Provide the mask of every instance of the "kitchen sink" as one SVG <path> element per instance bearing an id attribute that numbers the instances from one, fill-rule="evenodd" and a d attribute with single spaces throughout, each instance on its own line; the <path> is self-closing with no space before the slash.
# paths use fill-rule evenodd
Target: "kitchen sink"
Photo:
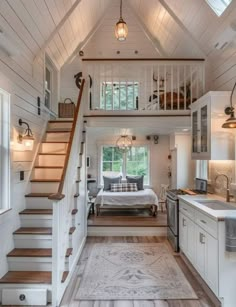
<path id="1" fill-rule="evenodd" d="M 236 206 L 234 206 L 226 202 L 221 201 L 217 200 L 196 200 L 196 202 L 209 208 L 215 210 L 236 210 Z"/>

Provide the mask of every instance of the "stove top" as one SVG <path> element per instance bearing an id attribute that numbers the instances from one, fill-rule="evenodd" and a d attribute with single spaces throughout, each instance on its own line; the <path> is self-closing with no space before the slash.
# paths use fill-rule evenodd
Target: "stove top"
<path id="1" fill-rule="evenodd" d="M 191 189 L 188 191 L 193 192 L 195 193 L 193 194 L 191 194 L 184 190 L 180 189 L 170 189 L 172 190 L 168 190 L 167 193 L 168 196 L 174 199 L 177 199 L 178 197 L 178 195 L 187 195 L 202 194 L 206 194 L 206 192 L 204 191 Z"/>

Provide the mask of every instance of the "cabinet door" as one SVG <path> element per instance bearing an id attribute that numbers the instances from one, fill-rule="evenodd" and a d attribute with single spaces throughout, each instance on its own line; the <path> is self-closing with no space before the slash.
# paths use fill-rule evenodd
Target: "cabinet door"
<path id="1" fill-rule="evenodd" d="M 192 153 L 198 153 L 199 151 L 199 147 L 198 149 L 199 145 L 198 138 L 199 133 L 197 132 L 199 132 L 198 121 L 198 112 L 197 110 L 192 113 Z"/>
<path id="2" fill-rule="evenodd" d="M 206 239 L 206 235 L 205 231 L 200 228 L 200 227 L 196 225 L 196 247 L 196 260 L 195 265 L 196 263 L 196 268 L 200 275 L 204 278 L 205 276 L 205 249 Z"/>
<path id="3" fill-rule="evenodd" d="M 187 245 L 188 241 L 187 236 L 187 217 L 185 217 L 180 211 L 179 218 L 179 242 L 181 250 L 186 254 L 187 250 Z"/>
<path id="4" fill-rule="evenodd" d="M 205 280 L 209 286 L 216 295 L 218 295 L 218 242 L 215 238 L 208 234 L 206 234 L 205 247 Z"/>
<path id="5" fill-rule="evenodd" d="M 196 240 L 194 240 L 195 236 L 195 224 L 192 220 L 188 219 L 187 220 L 187 250 L 186 254 L 189 259 L 193 265 L 195 265 L 196 259 Z"/>
<path id="6" fill-rule="evenodd" d="M 208 124 L 208 115 L 209 117 L 208 110 L 208 106 L 207 104 L 203 106 L 202 106 L 200 110 L 200 152 L 203 153 L 208 153 L 209 149 L 208 130 L 209 129 Z"/>

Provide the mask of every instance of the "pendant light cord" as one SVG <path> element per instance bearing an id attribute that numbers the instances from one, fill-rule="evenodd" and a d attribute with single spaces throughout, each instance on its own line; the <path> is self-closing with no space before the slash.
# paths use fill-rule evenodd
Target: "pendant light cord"
<path id="1" fill-rule="evenodd" d="M 122 18 L 122 0 L 120 2 L 120 18 Z"/>

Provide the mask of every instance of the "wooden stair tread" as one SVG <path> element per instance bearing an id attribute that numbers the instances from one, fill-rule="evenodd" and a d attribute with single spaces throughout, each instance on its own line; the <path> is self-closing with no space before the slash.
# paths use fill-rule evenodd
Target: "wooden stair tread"
<path id="1" fill-rule="evenodd" d="M 71 129 L 63 129 L 59 130 L 47 130 L 46 133 L 70 133 L 71 131 Z"/>
<path id="2" fill-rule="evenodd" d="M 52 235 L 52 228 L 50 227 L 22 227 L 18 229 L 12 234 L 19 235 Z M 71 227 L 69 230 L 69 234 L 73 234 L 76 229 L 76 227 Z"/>
<path id="3" fill-rule="evenodd" d="M 16 248 L 11 251 L 11 252 L 7 254 L 7 257 L 52 257 L 52 249 L 50 248 Z"/>
<path id="4" fill-rule="evenodd" d="M 10 271 L 4 275 L 0 280 L 0 283 L 23 284 L 51 284 L 52 274 L 51 272 L 45 271 Z"/>
<path id="5" fill-rule="evenodd" d="M 30 194 L 26 194 L 25 197 L 44 197 L 48 198 L 52 193 L 28 193 Z"/>
<path id="6" fill-rule="evenodd" d="M 40 215 L 52 215 L 53 212 L 52 209 L 24 209 L 24 210 L 19 213 L 19 214 L 24 215 L 35 215 L 33 214 Z"/>
<path id="7" fill-rule="evenodd" d="M 73 123 L 73 119 L 69 120 L 51 120 L 47 122 L 49 123 Z"/>
<path id="8" fill-rule="evenodd" d="M 51 144 L 49 143 L 56 144 L 67 144 L 70 142 L 62 141 L 42 141 L 41 144 Z"/>
<path id="9" fill-rule="evenodd" d="M 21 235 L 21 234 L 28 235 L 52 235 L 52 228 L 48 227 L 22 227 L 18 229 L 12 234 Z"/>
<path id="10" fill-rule="evenodd" d="M 45 169 L 63 169 L 63 166 L 34 166 L 34 168 L 38 169 L 42 169 L 40 168 Z"/>
<path id="11" fill-rule="evenodd" d="M 67 154 L 65 153 L 38 153 L 38 155 L 42 155 L 53 156 L 63 156 Z"/>
<path id="12" fill-rule="evenodd" d="M 62 180 L 60 179 L 31 179 L 30 182 L 59 182 Z"/>
<path id="13" fill-rule="evenodd" d="M 7 257 L 52 257 L 52 249 L 50 248 L 14 248 L 11 252 L 7 254 Z M 73 249 L 72 248 L 68 248 L 66 252 L 66 253 L 65 257 L 69 257 L 72 253 Z"/>
<path id="14" fill-rule="evenodd" d="M 69 271 L 64 271 L 63 274 L 61 282 L 64 283 L 66 280 L 69 274 Z"/>

